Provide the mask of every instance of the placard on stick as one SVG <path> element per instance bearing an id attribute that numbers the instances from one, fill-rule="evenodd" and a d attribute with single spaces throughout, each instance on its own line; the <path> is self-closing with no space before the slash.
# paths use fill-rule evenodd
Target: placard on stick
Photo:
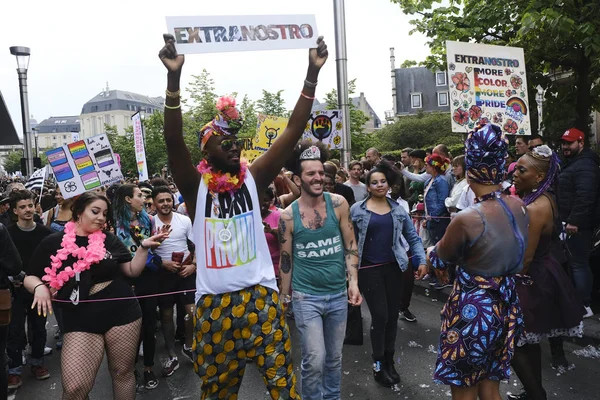
<path id="1" fill-rule="evenodd" d="M 61 190 L 63 197 L 67 199 L 97 188 L 119 182 L 124 178 L 106 134 L 101 134 L 51 150 L 46 152 L 50 166 Z"/>

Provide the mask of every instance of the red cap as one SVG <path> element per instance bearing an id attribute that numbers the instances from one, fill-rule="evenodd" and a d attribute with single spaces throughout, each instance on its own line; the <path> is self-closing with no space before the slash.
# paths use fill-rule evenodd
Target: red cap
<path id="1" fill-rule="evenodd" d="M 562 136 L 561 139 L 562 141 L 573 142 L 581 140 L 584 140 L 584 133 L 576 128 L 571 128 L 565 132 Z"/>

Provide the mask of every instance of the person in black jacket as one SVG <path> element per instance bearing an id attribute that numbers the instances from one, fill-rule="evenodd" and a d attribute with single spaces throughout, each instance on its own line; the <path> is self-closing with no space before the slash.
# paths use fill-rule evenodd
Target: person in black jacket
<path id="1" fill-rule="evenodd" d="M 575 286 L 586 308 L 585 318 L 591 317 L 593 313 L 590 307 L 593 278 L 589 262 L 592 243 L 592 237 L 598 191 L 600 183 L 600 157 L 588 148 L 584 148 L 584 133 L 574 127 L 565 132 L 561 138 L 562 151 L 565 158 L 559 178 L 558 204 L 561 221 L 566 225 L 567 245 L 571 254 L 571 261 Z"/>
<path id="2" fill-rule="evenodd" d="M 12 285 L 7 277 L 17 275 L 22 271 L 22 264 L 20 256 L 5 226 L 0 223 L 0 290 L 10 289 Z M 6 367 L 6 347 L 8 332 L 8 325 L 4 326 L 0 326 L 0 399 L 6 399 L 7 395 L 8 387 Z"/>
<path id="3" fill-rule="evenodd" d="M 328 161 L 323 164 L 325 173 L 328 176 L 333 180 L 334 188 L 331 192 L 343 196 L 351 207 L 355 202 L 354 191 L 349 187 L 343 184 L 337 183 L 335 182 L 335 178 L 338 170 L 337 166 L 333 163 Z"/>

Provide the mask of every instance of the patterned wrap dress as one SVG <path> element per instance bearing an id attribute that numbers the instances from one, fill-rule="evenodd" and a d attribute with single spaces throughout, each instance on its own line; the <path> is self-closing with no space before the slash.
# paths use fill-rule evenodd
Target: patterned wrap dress
<path id="1" fill-rule="evenodd" d="M 457 214 L 450 224 L 444 236 L 430 253 L 430 258 L 434 268 L 444 269 L 448 263 L 457 263 L 457 274 L 452 292 L 441 313 L 442 325 L 434 378 L 435 383 L 464 387 L 473 387 L 484 379 L 497 380 L 507 380 L 510 376 L 510 365 L 517 340 L 523 329 L 523 318 L 516 291 L 514 275 L 521 271 L 528 237 L 528 215 L 522 202 L 518 199 L 501 195 L 474 205 Z"/>

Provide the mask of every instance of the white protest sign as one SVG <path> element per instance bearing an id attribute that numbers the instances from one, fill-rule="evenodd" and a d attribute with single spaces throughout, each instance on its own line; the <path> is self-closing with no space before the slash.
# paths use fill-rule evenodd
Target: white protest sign
<path id="1" fill-rule="evenodd" d="M 148 174 L 146 158 L 143 132 L 143 128 L 140 113 L 138 112 L 131 117 L 133 124 L 134 144 L 136 159 L 137 168 L 139 176 L 139 181 L 144 181 L 148 180 Z"/>
<path id="2" fill-rule="evenodd" d="M 339 110 L 327 110 L 323 111 L 316 111 L 312 112 L 303 134 L 303 140 L 316 141 L 320 141 L 330 149 L 341 149 L 342 147 L 343 124 L 342 119 L 342 112 Z"/>
<path id="3" fill-rule="evenodd" d="M 121 170 L 115 159 L 110 143 L 106 134 L 101 134 L 51 150 L 47 151 L 46 154 L 56 180 L 60 188 L 64 198 L 70 198 L 94 189 L 121 181 L 123 177 Z"/>
<path id="4" fill-rule="evenodd" d="M 250 16 L 180 16 L 166 17 L 168 32 L 174 35 L 176 43 L 176 50 L 181 54 L 250 51 L 311 48 L 316 46 L 318 36 L 315 15 L 252 15 Z"/>
<path id="5" fill-rule="evenodd" d="M 471 130 L 479 123 L 483 124 L 490 122 L 501 127 L 505 134 L 531 135 L 528 101 L 527 84 L 524 53 L 522 48 L 447 41 L 446 43 L 452 124 L 452 131 L 465 133 Z"/>

